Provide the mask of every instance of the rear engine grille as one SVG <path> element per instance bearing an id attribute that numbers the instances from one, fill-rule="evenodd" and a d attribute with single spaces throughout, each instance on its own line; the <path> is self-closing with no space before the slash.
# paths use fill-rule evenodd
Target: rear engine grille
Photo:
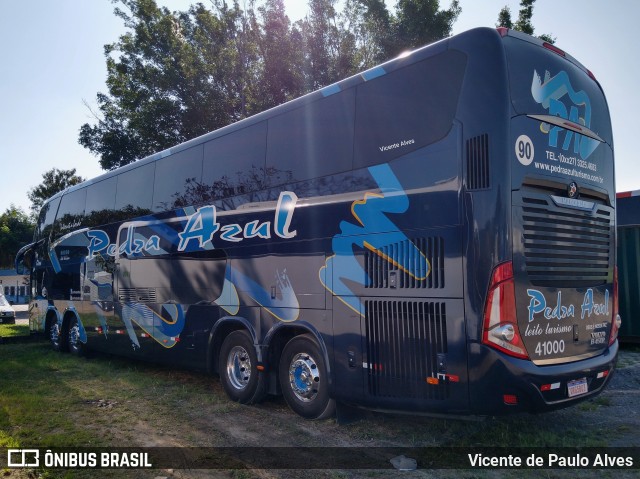
<path id="1" fill-rule="evenodd" d="M 417 288 L 421 289 L 434 288 L 444 288 L 445 279 L 444 272 L 444 240 L 440 237 L 428 237 L 409 240 L 385 246 L 376 251 L 365 250 L 365 271 L 370 280 L 366 288 Z M 399 264 L 412 265 L 411 272 L 398 268 Z M 421 265 L 425 258 L 429 262 L 430 271 L 425 270 Z"/>
<path id="2" fill-rule="evenodd" d="M 557 207 L 546 194 L 538 196 L 523 197 L 522 216 L 523 225 L 522 233 L 526 270 L 531 284 L 539 286 L 556 287 L 579 287 L 600 285 L 610 281 L 610 267 L 613 249 L 613 209 L 596 204 L 594 212 Z"/>
<path id="3" fill-rule="evenodd" d="M 427 302 L 380 301 L 373 300 L 365 302 L 366 346 L 369 394 L 381 397 L 414 398 L 443 400 L 449 397 L 449 383 L 430 384 L 426 381 L 428 377 L 437 377 L 439 360 L 438 355 L 445 355 L 447 351 L 446 310 L 445 303 Z"/>

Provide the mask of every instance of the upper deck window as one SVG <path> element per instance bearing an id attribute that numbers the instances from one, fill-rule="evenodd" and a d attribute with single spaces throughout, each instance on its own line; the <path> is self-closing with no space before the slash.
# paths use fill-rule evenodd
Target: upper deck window
<path id="1" fill-rule="evenodd" d="M 364 167 L 388 161 L 435 142 L 443 138 L 451 128 L 456 112 L 466 65 L 466 56 L 458 51 L 450 50 L 443 53 L 381 76 L 372 81 L 365 82 L 357 87 L 354 159 L 354 168 Z"/>

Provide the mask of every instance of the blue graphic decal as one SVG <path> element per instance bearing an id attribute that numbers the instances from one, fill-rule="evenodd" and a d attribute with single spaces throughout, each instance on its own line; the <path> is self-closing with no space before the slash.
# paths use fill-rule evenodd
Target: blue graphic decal
<path id="1" fill-rule="evenodd" d="M 354 246 L 374 252 L 400 270 L 419 280 L 424 280 L 430 273 L 430 263 L 421 251 L 411 242 L 386 215 L 406 212 L 409 206 L 409 200 L 401 185 L 388 164 L 384 164 L 369 168 L 370 173 L 379 186 L 380 193 L 366 193 L 363 200 L 354 201 L 352 205 L 352 214 L 359 225 L 344 221 L 340 223 L 340 233 L 335 236 L 332 241 L 333 256 L 327 259 L 325 265 L 320 269 L 319 276 L 323 285 L 350 308 L 363 316 L 360 300 L 350 288 L 348 283 L 352 282 L 365 286 L 370 285 L 370 279 L 354 255 Z M 404 241 L 408 242 L 412 249 L 407 255 L 394 259 L 384 254 L 382 250 L 384 246 Z"/>
<path id="2" fill-rule="evenodd" d="M 531 93 L 535 101 L 547 109 L 550 115 L 557 116 L 569 120 L 574 123 L 591 128 L 591 103 L 587 94 L 583 90 L 577 91 L 572 87 L 569 76 L 565 71 L 561 71 L 551 78 L 549 71 L 545 72 L 544 82 L 540 77 L 535 69 L 531 87 Z M 556 126 L 549 128 L 550 125 L 544 124 L 542 131 L 549 134 L 549 147 L 558 147 L 559 134 L 563 131 L 565 135 L 562 150 L 569 150 L 572 138 L 574 142 L 574 153 L 579 154 L 584 159 L 588 158 L 600 143 L 596 140 Z M 568 109 L 563 99 L 571 102 Z M 582 117 L 579 112 L 580 107 L 582 111 Z"/>
<path id="3" fill-rule="evenodd" d="M 55 252 L 55 248 L 51 248 L 49 251 L 49 255 L 52 267 L 55 272 L 56 273 L 60 273 L 62 270 L 59 260 Z"/>
<path id="4" fill-rule="evenodd" d="M 279 320 L 285 322 L 295 321 L 299 316 L 299 303 L 285 269 L 282 273 L 276 270 L 276 280 L 277 288 L 280 292 L 280 297 L 273 297 L 270 288 L 268 290 L 252 279 L 238 270 L 229 268 L 231 279 L 231 283 L 239 290 L 246 293 L 267 311 Z"/>
<path id="5" fill-rule="evenodd" d="M 104 334 L 105 338 L 108 339 L 108 332 L 109 330 L 105 315 L 103 313 L 103 309 L 98 304 L 94 303 L 94 309 L 98 317 L 101 327 L 101 328 L 97 330 L 103 334 Z"/>
<path id="6" fill-rule="evenodd" d="M 78 324 L 78 338 L 82 343 L 86 344 L 87 342 L 87 336 L 86 331 L 82 322 L 79 315 L 77 314 L 76 313 L 76 317 Z"/>
<path id="7" fill-rule="evenodd" d="M 219 306 L 232 315 L 236 315 L 238 313 L 240 304 L 238 294 L 235 286 L 231 281 L 231 270 L 230 266 L 227 266 L 223 288 L 219 298 L 213 301 Z"/>
<path id="8" fill-rule="evenodd" d="M 132 322 L 137 324 L 141 328 L 157 342 L 165 348 L 170 348 L 179 342 L 179 336 L 183 329 L 185 324 L 185 314 L 183 306 L 171 303 L 163 304 L 161 316 L 147 306 L 139 303 L 125 303 L 122 308 L 122 319 L 126 327 L 129 336 L 134 347 L 140 347 L 139 343 L 132 325 Z"/>
<path id="9" fill-rule="evenodd" d="M 143 257 L 215 249 L 217 241 L 236 242 L 254 238 L 267 240 L 275 237 L 290 239 L 297 236 L 297 231 L 290 229 L 298 197 L 294 192 L 285 191 L 280 193 L 272 221 L 251 220 L 243 224 L 220 224 L 215 205 L 207 205 L 196 209 L 191 207 L 175 210 L 175 217 L 165 220 L 147 217 L 123 224 L 118 233 L 118 240 L 112 244 L 109 235 L 105 230 L 82 230 L 82 245 L 82 261 L 90 261 L 98 257 L 106 259 L 122 255 L 132 260 Z M 245 294 L 281 322 L 298 320 L 300 310 L 299 303 L 286 271 L 275 271 L 276 296 L 270 286 L 265 288 L 251 277 L 228 263 L 222 291 L 215 302 L 229 314 L 236 315 L 240 309 L 239 291 Z M 147 305 L 135 302 L 128 302 L 121 307 L 121 318 L 134 350 L 141 347 L 133 325 L 138 325 L 144 332 L 142 337 L 150 337 L 167 349 L 175 346 L 184 327 L 186 307 L 179 304 L 168 303 L 161 306 L 161 312 L 156 312 Z M 103 285 L 91 280 L 99 300 L 111 295 L 112 284 Z M 108 337 L 108 324 L 98 302 L 95 306 L 101 327 L 96 329 Z"/>

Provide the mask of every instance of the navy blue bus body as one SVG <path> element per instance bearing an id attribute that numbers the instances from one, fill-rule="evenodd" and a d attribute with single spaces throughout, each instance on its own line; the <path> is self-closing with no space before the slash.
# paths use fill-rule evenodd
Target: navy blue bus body
<path id="1" fill-rule="evenodd" d="M 52 198 L 42 210 L 34 243 L 22 253 L 32 259 L 32 287 L 36 298 L 32 329 L 47 332 L 56 348 L 80 352 L 86 348 L 218 372 L 232 399 L 255 403 L 264 393 L 282 393 L 294 410 L 306 417 L 323 417 L 333 403 L 402 411 L 461 414 L 497 414 L 520 411 L 541 411 L 570 404 L 598 393 L 610 377 L 617 355 L 614 326 L 615 204 L 611 131 L 606 103 L 598 85 L 576 62 L 549 50 L 531 37 L 479 28 L 442 41 L 278 107 L 74 187 Z M 574 165 L 560 169 L 562 157 Z"/>

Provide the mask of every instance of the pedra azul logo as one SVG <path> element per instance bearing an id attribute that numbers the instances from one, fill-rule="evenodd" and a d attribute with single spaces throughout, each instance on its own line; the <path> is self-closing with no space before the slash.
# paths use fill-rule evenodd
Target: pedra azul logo
<path id="1" fill-rule="evenodd" d="M 218 239 L 228 243 L 236 243 L 253 238 L 269 239 L 274 236 L 284 239 L 291 239 L 297 235 L 297 231 L 290 231 L 291 223 L 298 199 L 296 193 L 285 191 L 280 193 L 273 217 L 273 222 L 254 220 L 243 225 L 234 223 L 222 225 L 218 222 L 216 206 L 211 205 L 203 206 L 193 213 L 180 218 L 184 222 L 184 226 L 177 234 L 176 246 L 178 252 L 215 248 L 214 240 Z M 139 254 L 161 254 L 166 253 L 160 247 L 161 238 L 157 235 L 144 236 L 138 233 L 137 227 L 160 225 L 161 221 L 139 221 L 128 225 L 126 234 L 120 244 L 111 243 L 108 233 L 102 230 L 90 230 L 86 233 L 89 240 L 87 260 L 91 260 L 97 255 L 114 257 L 117 253 L 129 256 Z"/>
<path id="2" fill-rule="evenodd" d="M 564 303 L 562 297 L 562 292 L 558 291 L 555 302 L 555 304 L 548 302 L 544 294 L 537 290 L 528 288 L 527 293 L 530 298 L 528 309 L 528 319 L 530 323 L 541 316 L 548 320 L 554 319 L 559 320 L 576 317 L 576 306 L 572 303 Z M 579 307 L 581 320 L 593 316 L 610 316 L 609 305 L 609 291 L 605 290 L 603 302 L 595 302 L 593 289 L 589 288 L 584 294 L 582 303 Z"/>
<path id="3" fill-rule="evenodd" d="M 534 69 L 531 91 L 533 99 L 547 110 L 550 115 L 559 117 L 570 121 L 576 124 L 591 128 L 592 112 L 591 102 L 588 96 L 583 90 L 577 91 L 573 88 L 569 76 L 566 71 L 561 71 L 552 77 L 548 71 L 545 72 L 544 79 Z M 573 152 L 580 155 L 583 159 L 587 159 L 600 143 L 596 140 L 563 128 L 543 123 L 540 130 L 549 135 L 549 146 L 554 148 L 561 147 L 563 151 L 568 151 L 573 141 Z"/>

